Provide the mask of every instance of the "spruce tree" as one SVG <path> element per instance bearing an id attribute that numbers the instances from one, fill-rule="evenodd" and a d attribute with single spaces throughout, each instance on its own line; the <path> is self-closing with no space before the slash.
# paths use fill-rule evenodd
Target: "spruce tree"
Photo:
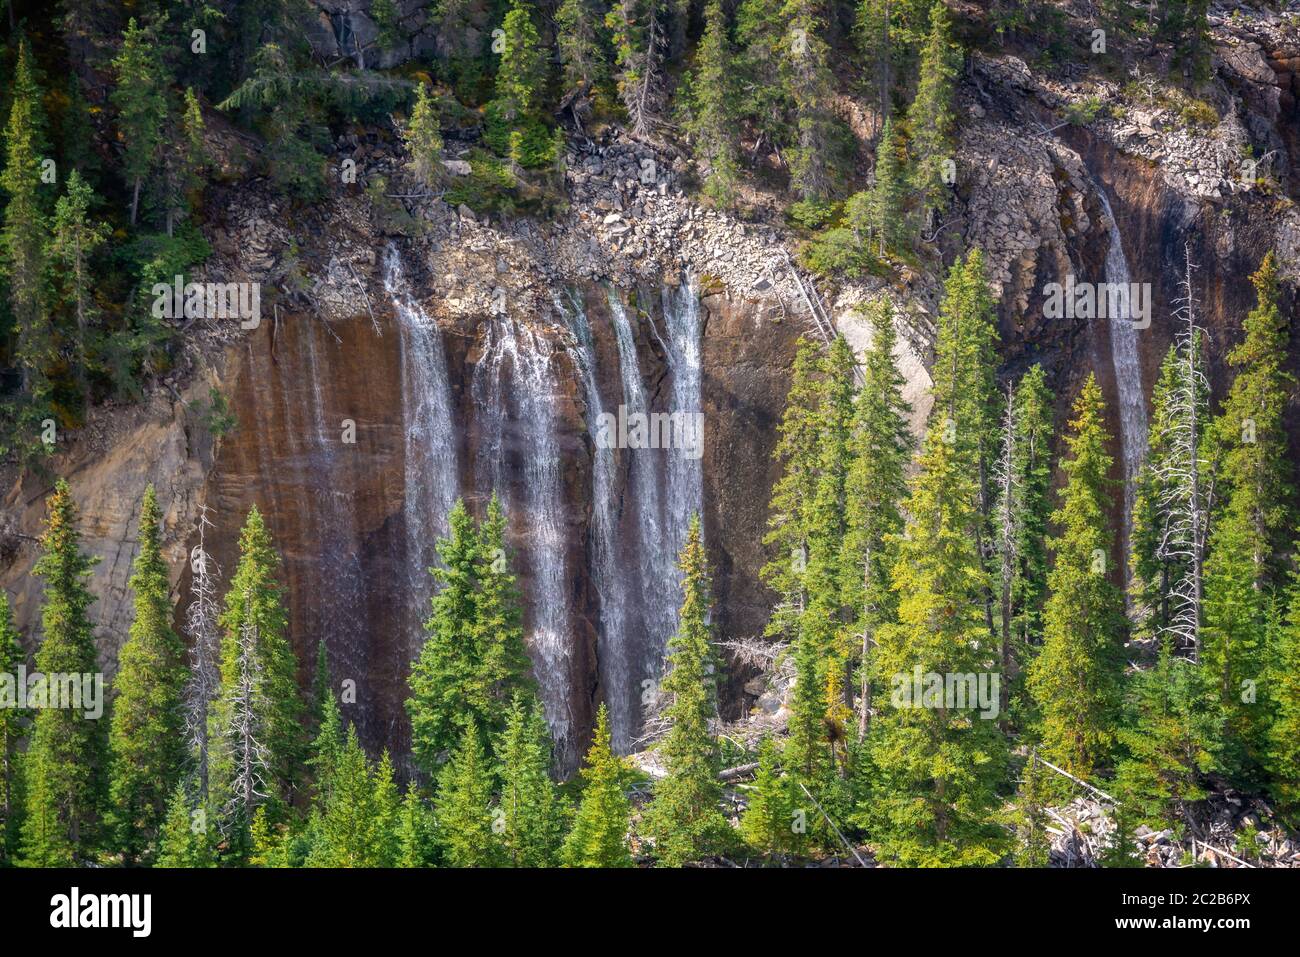
<path id="1" fill-rule="evenodd" d="M 296 661 L 288 639 L 288 626 L 276 576 L 280 563 L 260 511 L 253 505 L 240 536 L 240 559 L 226 598 L 226 606 L 219 622 L 224 631 L 221 648 L 221 684 L 214 710 L 212 738 L 212 784 L 224 814 L 238 828 L 247 828 L 257 805 L 270 800 L 272 820 L 279 815 L 279 808 L 291 802 L 298 786 L 303 753 L 302 732 L 303 707 L 296 676 Z"/>
<path id="2" fill-rule="evenodd" d="M 711 585 L 698 516 L 693 516 L 678 564 L 683 574 L 684 601 L 680 611 L 678 632 L 668 641 L 665 674 L 659 691 L 670 699 L 662 714 L 669 724 L 667 734 L 657 747 L 665 762 L 667 774 L 656 783 L 653 799 L 646 811 L 646 832 L 654 842 L 656 855 L 663 866 L 678 867 L 720 849 L 728 834 L 728 825 L 720 810 L 721 792 L 718 745 L 709 725 L 717 716 L 717 671 L 719 663 L 711 644 L 709 617 Z"/>
<path id="3" fill-rule="evenodd" d="M 494 829 L 501 827 L 495 823 L 500 817 L 491 806 L 493 787 L 491 770 L 477 731 L 471 726 L 465 726 L 459 746 L 441 772 L 434 807 L 445 863 L 451 867 L 494 867 L 504 863 L 504 851 Z"/>
<path id="4" fill-rule="evenodd" d="M 449 514 L 449 536 L 436 544 L 441 564 L 429 570 L 440 587 L 432 599 L 432 615 L 424 625 L 427 637 L 410 676 L 411 697 L 405 702 L 412 721 L 412 747 L 417 763 L 427 773 L 433 774 L 469 727 L 476 732 L 484 749 L 503 728 L 506 707 L 517 690 L 530 690 L 529 662 L 524 645 L 518 589 L 505 546 L 506 518 L 495 495 L 480 528 L 460 501 Z"/>
<path id="5" fill-rule="evenodd" d="M 792 777 L 783 773 L 780 753 L 772 736 L 764 736 L 759 745 L 758 755 L 759 759 L 754 782 L 748 793 L 748 802 L 740 821 L 740 835 L 747 844 L 757 852 L 780 860 L 797 849 L 800 844 L 795 815 L 799 802 L 792 792 Z"/>
<path id="6" fill-rule="evenodd" d="M 902 396 L 904 381 L 893 354 L 896 342 L 892 307 L 885 298 L 870 301 L 864 309 L 872 331 L 871 344 L 864 366 L 863 385 L 856 395 L 849 449 L 851 462 L 846 481 L 846 529 L 841 560 L 843 602 L 855 615 L 852 633 L 858 646 L 857 660 L 859 669 L 858 740 L 865 736 L 872 705 L 870 658 L 876 632 L 896 616 L 897 597 L 890 585 L 889 573 L 898 538 L 904 527 L 901 506 L 907 492 L 906 470 L 915 443 L 907 425 L 911 409 Z"/>
<path id="7" fill-rule="evenodd" d="M 185 755 L 183 692 L 187 676 L 184 645 L 171 626 L 172 612 L 167 566 L 161 552 L 161 516 L 152 484 L 146 489 L 141 507 L 138 534 L 139 548 L 130 585 L 134 594 L 134 615 L 127 639 L 120 652 L 110 735 L 110 821 L 115 837 L 115 848 L 121 851 L 126 862 L 134 862 L 153 845 L 182 772 Z"/>
<path id="8" fill-rule="evenodd" d="M 201 868 L 214 866 L 214 858 L 211 834 L 205 810 L 194 808 L 183 784 L 178 784 L 173 791 L 168 802 L 166 815 L 159 833 L 158 845 L 153 864 L 156 868 Z"/>
<path id="9" fill-rule="evenodd" d="M 1264 641 L 1271 602 L 1270 594 L 1283 552 L 1281 537 L 1289 525 L 1292 490 L 1288 438 L 1283 419 L 1293 378 L 1284 370 L 1289 336 L 1278 305 L 1278 272 L 1271 252 L 1253 277 L 1258 303 L 1242 322 L 1246 338 L 1229 353 L 1228 364 L 1238 371 L 1212 432 L 1219 461 L 1215 476 L 1215 497 L 1221 504 L 1210 539 L 1205 571 L 1205 624 L 1202 662 L 1215 681 L 1226 715 L 1230 766 L 1247 775 L 1257 763 L 1268 721 L 1254 689 L 1268 656 Z"/>
<path id="10" fill-rule="evenodd" d="M 905 249 L 907 239 L 906 220 L 904 211 L 905 197 L 904 174 L 895 129 L 891 118 L 886 116 L 876 150 L 873 184 L 869 190 L 852 197 L 847 205 L 847 217 L 860 237 L 871 236 L 877 240 L 879 255 L 883 257 L 888 251 Z"/>
<path id="11" fill-rule="evenodd" d="M 386 753 L 377 766 L 371 764 L 361 746 L 354 726 L 349 725 L 328 789 L 317 800 L 316 834 L 307 861 L 308 866 L 329 867 L 387 867 L 396 864 L 399 803 L 390 763 Z"/>
<path id="12" fill-rule="evenodd" d="M 103 720 L 85 716 L 89 706 L 83 690 L 84 709 L 43 707 L 37 712 L 24 765 L 27 775 L 27 803 L 22 854 L 28 864 L 38 866 L 68 866 L 77 858 L 87 858 L 96 846 L 107 764 L 107 736 Z M 32 572 L 45 580 L 42 614 L 42 640 L 35 657 L 36 670 L 45 675 L 100 676 L 88 609 L 94 598 L 85 585 L 96 560 L 83 555 L 80 549 L 79 514 L 66 481 L 60 478 L 49 501 L 45 529 L 40 542 L 42 553 Z"/>
<path id="13" fill-rule="evenodd" d="M 1300 573 L 1294 573 L 1286 592 L 1284 610 L 1280 601 L 1270 617 L 1271 657 L 1263 683 L 1267 699 L 1271 705 L 1272 717 L 1263 751 L 1263 762 L 1267 772 L 1269 789 L 1277 802 L 1285 820 L 1293 825 L 1300 822 Z"/>
<path id="14" fill-rule="evenodd" d="M 1047 386 L 1043 366 L 1035 364 L 1021 379 L 1015 391 L 1014 427 L 1014 452 L 1011 463 L 1014 487 L 1014 543 L 1015 563 L 1011 585 L 1012 639 L 1016 673 L 1003 679 L 1012 681 L 1014 698 L 1024 672 L 1042 641 L 1042 613 L 1047 592 L 1048 560 L 1047 538 L 1051 507 L 1050 495 L 1052 483 L 1051 440 L 1053 432 L 1053 397 Z"/>
<path id="15" fill-rule="evenodd" d="M 409 155 L 408 167 L 419 181 L 428 187 L 434 185 L 439 177 L 439 165 L 443 142 L 440 130 L 439 113 L 429 91 L 428 84 L 422 83 L 416 86 L 414 103 L 409 121 L 401 134 Z"/>
<path id="16" fill-rule="evenodd" d="M 1045 867 L 1049 865 L 1050 851 L 1050 840 L 1046 831 L 1048 817 L 1044 809 L 1050 799 L 1044 778 L 1045 771 L 1036 758 L 1036 752 L 1031 751 L 1025 763 L 1016 797 L 1015 820 L 1017 843 L 1015 854 L 1016 865 L 1020 867 Z"/>
<path id="17" fill-rule="evenodd" d="M 873 667 L 880 680 L 894 685 L 889 702 L 872 722 L 870 741 L 875 778 L 865 809 L 884 858 L 908 866 L 972 866 L 996 864 L 1005 849 L 1005 836 L 994 820 L 1007 747 L 996 726 L 974 704 L 925 693 L 918 702 L 910 692 L 915 672 L 953 677 L 997 672 L 996 648 L 990 641 L 983 606 L 988 581 L 971 530 L 976 523 L 974 454 L 957 442 L 946 441 L 945 426 L 933 424 L 927 432 L 907 506 L 908 524 L 891 574 L 899 597 L 898 623 L 880 629 Z"/>
<path id="18" fill-rule="evenodd" d="M 694 154 L 707 168 L 704 186 L 705 193 L 721 204 L 727 205 L 734 200 L 738 172 L 736 138 L 737 119 L 735 108 L 733 55 L 725 10 L 720 0 L 709 0 L 705 9 L 705 30 L 696 55 L 695 69 L 691 79 L 693 109 L 688 129 L 694 140 Z"/>
<path id="19" fill-rule="evenodd" d="M 948 202 L 948 185 L 944 179 L 944 163 L 954 161 L 956 117 L 953 108 L 956 75 L 961 63 L 960 48 L 952 39 L 951 21 L 946 5 L 940 0 L 933 5 L 930 17 L 930 31 L 921 55 L 919 87 L 908 112 L 913 160 L 913 187 L 920 194 L 923 207 L 928 211 L 943 212 Z"/>
<path id="20" fill-rule="evenodd" d="M 54 340 L 48 316 L 45 280 L 45 246 L 48 233 L 45 211 L 40 195 L 43 116 L 39 90 L 32 73 L 31 56 L 27 41 L 20 41 L 13 85 L 14 95 L 5 132 L 5 163 L 0 175 L 0 189 L 7 196 L 0 239 L 0 245 L 14 332 L 13 360 L 20 373 L 23 393 L 41 409 L 48 396 L 48 371 L 55 358 Z"/>
<path id="21" fill-rule="evenodd" d="M 781 75 L 788 99 L 793 105 L 795 143 L 790 148 L 790 186 L 805 204 L 821 204 L 831 200 L 841 181 L 835 160 L 840 128 L 832 110 L 832 101 L 835 91 L 834 80 L 830 67 L 830 49 L 823 36 L 826 26 L 822 6 L 814 0 L 786 0 L 781 12 L 787 28 L 784 44 Z"/>
<path id="22" fill-rule="evenodd" d="M 398 851 L 395 866 L 402 868 L 420 868 L 433 866 L 437 859 L 437 851 L 435 825 L 432 812 L 413 784 L 408 784 L 400 807 L 396 834 Z"/>
<path id="23" fill-rule="evenodd" d="M 618 91 L 630 120 L 633 134 L 642 137 L 652 131 L 661 123 L 666 94 L 665 53 L 668 44 L 665 0 L 616 0 L 605 18 L 615 53 Z"/>
<path id="24" fill-rule="evenodd" d="M 58 265 L 62 301 L 72 313 L 76 326 L 76 345 L 79 363 L 78 374 L 83 376 L 90 349 L 91 326 L 99 312 L 93 293 L 94 279 L 90 269 L 90 257 L 108 238 L 111 231 L 108 224 L 95 222 L 88 217 L 95 193 L 75 169 L 69 173 L 66 192 L 56 203 L 49 254 L 52 261 Z"/>
<path id="25" fill-rule="evenodd" d="M 605 33 L 603 19 L 598 10 L 600 5 L 593 0 L 561 0 L 555 15 L 556 39 L 565 93 L 577 90 L 591 91 L 607 84 L 609 76 L 609 66 L 605 45 Z"/>
<path id="26" fill-rule="evenodd" d="M 1056 559 L 1048 579 L 1049 596 L 1044 611 L 1044 646 L 1029 672 L 1028 685 L 1040 716 L 1041 747 L 1046 758 L 1085 780 L 1109 760 L 1115 739 L 1123 664 L 1124 612 L 1122 593 L 1110 580 L 1114 542 L 1108 523 L 1112 500 L 1108 475 L 1113 460 L 1107 452 L 1103 400 L 1094 376 L 1090 375 L 1074 404 L 1074 415 L 1066 441 L 1069 456 L 1060 463 L 1068 478 L 1059 507 L 1052 518 L 1061 533 L 1051 541 Z"/>
<path id="27" fill-rule="evenodd" d="M 136 223 L 142 183 L 152 172 L 157 161 L 168 114 L 167 87 L 169 81 L 155 32 L 150 28 L 137 25 L 135 18 L 131 18 L 123 35 L 122 48 L 113 65 L 117 83 L 111 95 L 111 101 L 118 111 L 118 126 L 120 137 L 126 147 L 123 168 L 131 194 L 130 222 L 133 227 Z"/>
<path id="28" fill-rule="evenodd" d="M 596 868 L 631 867 L 633 862 L 628 845 L 631 807 L 625 791 L 631 772 L 630 762 L 614 753 L 611 746 L 607 711 L 603 703 L 599 708 L 593 738 L 581 775 L 584 785 L 572 827 L 561 850 L 562 866 Z"/>
<path id="29" fill-rule="evenodd" d="M 551 756 L 551 740 L 539 703 L 517 694 L 511 705 L 498 751 L 501 786 L 500 806 L 502 826 L 500 835 L 508 865 L 515 867 L 551 867 L 556 865 L 564 834 L 563 808 L 556 788 L 550 776 Z"/>
<path id="30" fill-rule="evenodd" d="M 20 815 L 21 782 L 19 778 L 21 758 L 17 743 L 22 739 L 29 716 L 26 709 L 16 707 L 16 702 L 5 702 L 0 705 L 0 866 L 11 863 L 17 855 Z M 12 676 L 16 686 L 19 667 L 26 664 L 26 658 L 19 641 L 19 634 L 13 623 L 8 595 L 0 589 L 0 675 Z"/>

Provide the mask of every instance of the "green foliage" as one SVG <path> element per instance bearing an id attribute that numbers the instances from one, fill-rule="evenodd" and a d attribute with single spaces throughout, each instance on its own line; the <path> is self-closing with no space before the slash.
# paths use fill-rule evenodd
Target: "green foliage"
<path id="1" fill-rule="evenodd" d="M 154 169 L 161 149 L 168 116 L 167 90 L 170 80 L 153 26 L 141 26 L 131 17 L 123 34 L 122 49 L 112 65 L 118 81 L 110 98 L 118 111 L 119 136 L 125 145 L 123 171 L 132 194 L 130 221 L 133 226 L 137 218 L 141 185 Z"/>
<path id="2" fill-rule="evenodd" d="M 224 394 L 215 387 L 210 387 L 208 404 L 201 413 L 201 421 L 203 426 L 214 438 L 219 439 L 234 431 L 238 425 L 238 420 Z"/>
<path id="3" fill-rule="evenodd" d="M 794 792 L 794 778 L 782 771 L 780 753 L 772 737 L 766 735 L 760 743 L 758 767 L 753 785 L 749 792 L 747 807 L 740 820 L 740 835 L 746 843 L 758 853 L 779 859 L 797 850 L 802 844 L 801 835 L 797 830 L 796 812 L 799 802 Z"/>
<path id="4" fill-rule="evenodd" d="M 22 786 L 18 743 L 24 735 L 29 716 L 26 709 L 6 706 L 0 708 L 0 814 L 4 815 L 0 827 L 0 866 L 9 865 L 17 857 L 21 818 Z M 20 644 L 18 631 L 13 623 L 8 596 L 0 590 L 0 675 L 18 675 L 18 666 L 26 664 L 26 657 Z"/>
<path id="5" fill-rule="evenodd" d="M 1268 731 L 1264 753 L 1264 762 L 1270 781 L 1269 787 L 1287 821 L 1293 824 L 1300 822 L 1300 574 L 1295 574 L 1286 592 L 1285 620 L 1277 608 L 1270 617 L 1270 647 L 1274 649 L 1262 683 L 1274 717 Z"/>
<path id="6" fill-rule="evenodd" d="M 1024 766 L 1015 804 L 1015 823 L 1017 843 L 1015 854 L 1016 865 L 1022 867 L 1046 867 L 1049 863 L 1050 840 L 1046 831 L 1047 824 L 1049 819 L 1044 809 L 1049 800 L 1049 793 L 1044 780 L 1046 773 L 1032 751 Z"/>
<path id="7" fill-rule="evenodd" d="M 416 86 L 415 99 L 409 122 L 401 134 L 410 158 L 408 165 L 416 177 L 427 186 L 432 186 L 440 177 L 439 162 L 443 146 L 438 110 L 426 83 Z"/>
<path id="8" fill-rule="evenodd" d="M 185 755 L 182 693 L 188 677 L 184 644 L 171 626 L 172 610 L 167 565 L 161 553 L 161 516 L 152 484 L 145 491 L 139 518 L 139 548 L 130 585 L 134 595 L 134 616 L 126 642 L 120 651 L 110 735 L 110 826 L 126 862 L 134 862 L 153 845 L 179 781 Z"/>
<path id="9" fill-rule="evenodd" d="M 405 703 L 412 722 L 412 747 L 416 762 L 431 774 L 468 731 L 476 735 L 483 749 L 504 727 L 506 707 L 517 691 L 530 689 L 529 662 L 524 645 L 518 589 L 504 542 L 506 520 L 498 498 L 494 496 L 483 522 L 478 526 L 460 501 L 448 515 L 449 536 L 436 544 L 441 564 L 429 570 L 439 587 L 432 599 L 432 615 L 424 625 L 427 637 L 409 679 L 411 696 Z"/>
<path id="10" fill-rule="evenodd" d="M 734 200 L 738 176 L 738 160 L 735 133 L 737 122 L 735 107 L 733 54 L 724 7 L 719 0 L 710 0 L 705 9 L 705 31 L 696 54 L 695 69 L 689 81 L 690 117 L 687 128 L 693 139 L 695 157 L 707 167 L 704 186 L 705 194 L 726 206 Z"/>
<path id="11" fill-rule="evenodd" d="M 597 868 L 632 867 L 633 861 L 627 844 L 631 810 L 625 791 L 632 771 L 629 761 L 614 754 L 611 747 L 607 712 L 603 703 L 598 710 L 596 727 L 581 775 L 584 786 L 572 827 L 562 847 L 561 859 L 564 866 Z"/>
<path id="12" fill-rule="evenodd" d="M 904 173 L 892 119 L 886 117 L 876 151 L 875 182 L 869 191 L 855 195 L 846 206 L 847 218 L 858 237 L 872 236 L 877 240 L 879 252 L 882 256 L 889 250 L 898 250 L 904 248 L 908 238 L 904 209 Z"/>
<path id="13" fill-rule="evenodd" d="M 599 11 L 601 4 L 594 0 L 561 0 L 555 15 L 555 28 L 563 85 L 566 91 L 582 87 L 590 89 L 605 86 L 609 80 L 609 63 L 604 20 Z"/>
<path id="14" fill-rule="evenodd" d="M 42 708 L 37 711 L 25 763 L 27 778 L 27 804 L 23 838 L 24 862 L 34 866 L 67 866 L 90 855 L 96 844 L 103 800 L 107 753 L 106 722 L 86 714 L 93 711 L 82 692 L 85 708 Z M 43 638 L 35 657 L 36 670 L 46 675 L 78 675 L 88 679 L 99 672 L 88 608 L 95 599 L 85 585 L 95 561 L 80 551 L 79 514 L 66 481 L 60 478 L 49 501 L 45 529 L 40 542 L 42 553 L 32 572 L 44 579 Z"/>
<path id="15" fill-rule="evenodd" d="M 315 810 L 317 817 L 313 844 L 307 859 L 307 866 L 330 867 L 392 867 L 398 862 L 398 828 L 400 804 L 387 752 L 377 765 L 371 765 L 359 743 L 355 728 L 350 724 L 330 774 L 328 788 L 318 796 Z"/>
<path id="16" fill-rule="evenodd" d="M 215 866 L 214 839 L 205 809 L 195 808 L 183 784 L 177 784 L 168 802 L 166 816 L 161 828 L 153 866 L 160 868 L 202 868 Z"/>
<path id="17" fill-rule="evenodd" d="M 942 213 L 948 203 L 948 187 L 944 180 L 943 168 L 945 161 L 954 161 L 956 118 L 953 109 L 955 79 L 961 63 L 960 47 L 953 41 L 950 16 L 943 2 L 936 2 L 932 8 L 929 33 L 921 57 L 918 89 L 908 113 L 913 158 L 912 181 L 914 189 L 921 194 L 923 206 Z"/>
<path id="18" fill-rule="evenodd" d="M 474 726 L 466 725 L 457 748 L 441 771 L 434 809 L 445 862 L 450 867 L 493 867 L 505 863 L 505 852 L 493 826 L 500 813 L 494 814 L 492 804 L 493 783 L 491 769 Z"/>
<path id="19" fill-rule="evenodd" d="M 1044 614 L 1044 645 L 1029 672 L 1028 686 L 1038 709 L 1043 752 L 1048 759 L 1085 780 L 1109 758 L 1115 739 L 1123 664 L 1124 614 L 1122 593 L 1109 579 L 1113 538 L 1107 522 L 1111 507 L 1109 471 L 1113 460 L 1105 450 L 1109 437 L 1104 428 L 1104 407 L 1099 386 L 1091 374 L 1076 400 L 1066 442 L 1070 455 L 1060 463 L 1068 478 L 1058 510 L 1051 516 L 1061 533 L 1050 541 L 1056 558 L 1048 579 L 1049 593 Z"/>
<path id="20" fill-rule="evenodd" d="M 698 516 L 693 516 L 680 558 L 684 596 L 677 633 L 668 641 L 665 675 L 659 691 L 669 699 L 662 712 L 669 730 L 657 747 L 666 765 L 666 775 L 656 783 L 653 799 L 646 811 L 645 831 L 653 841 L 661 865 L 675 868 L 720 849 L 730 832 L 720 810 L 721 792 L 717 743 L 709 726 L 717 714 L 717 671 L 720 663 L 712 650 L 708 620 L 711 587 Z"/>
<path id="21" fill-rule="evenodd" d="M 501 784 L 500 807 L 500 837 L 505 849 L 506 862 L 513 867 L 556 867 L 564 834 L 565 810 L 550 775 L 551 755 L 551 739 L 539 704 L 517 694 L 507 716 L 506 727 L 497 750 Z"/>

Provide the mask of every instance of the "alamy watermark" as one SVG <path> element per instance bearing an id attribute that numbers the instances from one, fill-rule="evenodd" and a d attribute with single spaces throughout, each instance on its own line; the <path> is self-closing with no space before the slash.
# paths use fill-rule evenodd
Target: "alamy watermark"
<path id="1" fill-rule="evenodd" d="M 87 720 L 97 720 L 104 714 L 103 673 L 55 673 L 27 672 L 25 665 L 19 665 L 15 673 L 0 672 L 0 709 L 61 709 L 81 711 Z"/>
<path id="2" fill-rule="evenodd" d="M 1052 319 L 1066 318 L 1131 320 L 1135 329 L 1147 329 L 1151 323 L 1152 292 L 1150 283 L 1078 283 L 1073 274 L 1068 274 L 1065 283 L 1049 283 L 1043 288 L 1046 299 L 1043 308 L 1044 317 Z"/>
<path id="3" fill-rule="evenodd" d="M 617 412 L 602 412 L 597 418 L 595 439 L 598 447 L 604 449 L 673 449 L 683 451 L 688 458 L 697 460 L 702 457 L 704 445 L 704 416 L 702 412 L 628 412 L 626 405 L 619 405 Z"/>
<path id="4" fill-rule="evenodd" d="M 996 719 L 1000 710 L 1000 676 L 997 672 L 953 673 L 922 672 L 921 665 L 916 665 L 912 673 L 900 672 L 893 675 L 891 701 L 895 708 L 914 708 L 959 710 L 978 710 L 981 718 Z"/>
<path id="5" fill-rule="evenodd" d="M 260 283 L 184 283 L 182 276 L 176 275 L 173 283 L 156 283 L 150 288 L 153 296 L 152 315 L 156 318 L 180 319 L 185 318 L 229 319 L 238 318 L 243 329 L 256 329 L 260 324 Z"/>

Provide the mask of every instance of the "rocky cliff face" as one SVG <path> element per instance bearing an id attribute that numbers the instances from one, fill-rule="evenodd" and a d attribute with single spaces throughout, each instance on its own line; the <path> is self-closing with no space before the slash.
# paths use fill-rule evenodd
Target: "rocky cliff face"
<path id="1" fill-rule="evenodd" d="M 494 489 L 504 498 L 527 610 L 526 630 L 564 767 L 575 766 L 599 701 L 609 701 L 620 746 L 631 748 L 678 600 L 673 560 L 690 511 L 700 510 L 713 569 L 719 639 L 759 635 L 772 601 L 759 580 L 776 434 L 797 336 L 813 333 L 808 297 L 787 263 L 793 239 L 778 221 L 745 223 L 692 201 L 683 159 L 618 137 L 571 147 L 566 174 L 567 210 L 547 222 L 491 221 L 415 193 L 391 144 L 377 135 L 339 140 L 334 161 L 355 160 L 363 182 L 338 185 L 329 201 L 306 211 L 271 199 L 255 181 L 219 187 L 206 228 L 216 253 L 199 278 L 263 284 L 262 325 L 246 334 L 224 322 L 195 321 L 182 367 L 139 408 L 99 411 L 86 431 L 60 446 L 52 471 L 68 477 L 84 512 L 87 549 L 103 557 L 93 583 L 103 656 L 110 671 L 127 629 L 135 509 L 146 483 L 155 482 L 164 506 L 179 614 L 199 503 L 209 505 L 217 528 L 208 546 L 226 575 L 234 569 L 238 528 L 253 503 L 265 511 L 281 555 L 294 644 L 304 664 L 325 640 L 336 676 L 357 681 L 358 700 L 347 708 L 368 744 L 405 748 L 404 683 L 433 585 L 426 571 L 450 501 L 460 495 L 479 514 Z M 1136 343 L 1145 393 L 1168 343 L 1170 307 L 1187 243 L 1192 245 L 1217 382 L 1251 296 L 1247 275 L 1271 247 L 1293 281 L 1300 261 L 1300 219 L 1295 211 L 1298 50 L 1295 27 L 1257 21 L 1216 27 L 1223 85 L 1217 126 L 1193 129 L 1170 107 L 1137 103 L 1115 84 L 1042 79 L 1014 55 L 974 56 L 959 99 L 963 127 L 952 210 L 935 236 L 947 260 L 974 244 L 983 247 L 1000 304 L 1005 377 L 1017 377 L 1033 361 L 1048 366 L 1062 413 L 1088 370 L 1098 372 L 1112 409 L 1119 398 L 1107 321 L 1044 317 L 1046 283 L 1104 279 L 1113 213 L 1133 280 L 1153 285 L 1153 322 Z M 933 274 L 822 287 L 834 322 L 859 350 L 869 343 L 853 307 L 870 295 L 887 295 L 897 308 L 902 366 L 918 430 L 928 413 L 929 358 L 940 283 Z M 35 636 L 40 586 L 29 577 L 47 483 L 29 476 L 9 482 L 0 537 L 0 577 L 26 635 Z M 674 449 L 605 448 L 597 440 L 597 415 L 624 411 L 704 413 L 702 456 Z M 226 391 L 240 426 L 216 443 L 200 421 L 210 384 Z M 724 707 L 734 717 L 754 702 L 743 666 L 730 669 Z M 336 21 L 346 13 L 355 35 L 369 29 L 346 5 L 321 2 L 321 29 L 340 42 Z M 1255 146 L 1273 190 L 1241 179 L 1241 145 Z M 1094 98 L 1115 105 L 1110 115 L 1063 126 L 1064 115 Z M 364 192 L 383 177 L 394 199 Z"/>

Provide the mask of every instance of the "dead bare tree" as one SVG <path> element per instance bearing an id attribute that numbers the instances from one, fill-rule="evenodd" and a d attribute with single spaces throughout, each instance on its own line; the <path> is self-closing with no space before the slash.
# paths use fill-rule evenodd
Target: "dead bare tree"
<path id="1" fill-rule="evenodd" d="M 220 687 L 217 660 L 219 650 L 217 581 L 219 576 L 219 569 L 206 551 L 206 530 L 213 527 L 207 505 L 199 507 L 199 541 L 191 553 L 191 603 L 187 610 L 184 630 L 190 641 L 190 676 L 185 691 L 186 734 L 195 764 L 197 791 L 201 802 L 207 801 L 209 786 L 209 712 Z"/>

